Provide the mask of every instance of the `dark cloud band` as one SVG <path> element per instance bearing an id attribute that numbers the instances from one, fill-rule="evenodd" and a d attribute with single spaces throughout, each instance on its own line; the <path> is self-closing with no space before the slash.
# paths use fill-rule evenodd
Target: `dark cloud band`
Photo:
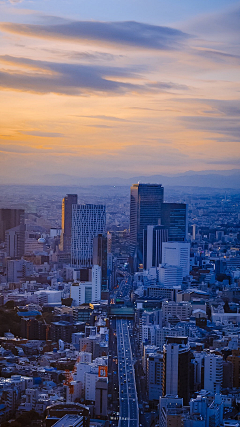
<path id="1" fill-rule="evenodd" d="M 55 25 L 37 25 L 10 23 L 1 23 L 0 27 L 2 31 L 14 33 L 25 36 L 53 39 L 58 39 L 68 41 L 75 41 L 99 44 L 119 46 L 126 46 L 134 48 L 164 50 L 170 50 L 175 49 L 187 39 L 189 35 L 179 30 L 168 27 L 158 26 L 132 21 L 119 22 L 77 21 L 67 21 L 63 23 Z"/>
<path id="2" fill-rule="evenodd" d="M 156 93 L 165 91 L 183 89 L 174 83 L 157 82 L 141 84 L 137 83 L 129 83 L 122 81 L 125 79 L 137 80 L 140 76 L 137 69 L 131 68 L 112 67 L 71 63 L 63 63 L 34 60 L 23 58 L 18 58 L 7 55 L 0 57 L 0 62 L 6 63 L 17 68 L 13 71 L 0 70 L 0 89 L 12 89 L 40 93 L 55 93 L 69 95 L 76 95 L 96 93 L 110 94 L 141 93 Z M 25 71 L 19 71 L 18 67 L 24 67 Z"/>

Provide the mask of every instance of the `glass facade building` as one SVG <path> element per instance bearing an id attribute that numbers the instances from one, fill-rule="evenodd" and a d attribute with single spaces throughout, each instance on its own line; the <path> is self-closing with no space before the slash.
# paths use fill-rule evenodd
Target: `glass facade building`
<path id="1" fill-rule="evenodd" d="M 71 245 L 72 223 L 72 206 L 77 203 L 78 198 L 77 194 L 68 194 L 63 198 L 62 203 L 62 230 L 60 244 L 60 250 L 70 254 L 71 252 Z"/>
<path id="2" fill-rule="evenodd" d="M 93 263 L 93 238 L 100 234 L 104 233 L 106 224 L 106 209 L 104 205 L 99 205 L 88 204 L 84 205 L 72 205 L 72 234 L 71 257 L 71 263 L 72 267 L 80 268 L 87 267 L 92 267 Z"/>
<path id="3" fill-rule="evenodd" d="M 187 216 L 188 218 L 187 206 L 186 204 L 176 203 L 163 203 L 162 208 L 162 219 L 161 224 L 168 228 L 168 241 L 182 241 L 180 242 L 186 241 L 187 235 Z"/>
<path id="4" fill-rule="evenodd" d="M 161 213 L 163 201 L 164 190 L 161 184 L 135 184 L 131 187 L 130 206 L 130 254 L 133 260 L 133 267 L 136 272 L 139 265 L 143 263 L 143 232 L 147 227 L 149 225 L 157 225 L 161 223 Z"/>

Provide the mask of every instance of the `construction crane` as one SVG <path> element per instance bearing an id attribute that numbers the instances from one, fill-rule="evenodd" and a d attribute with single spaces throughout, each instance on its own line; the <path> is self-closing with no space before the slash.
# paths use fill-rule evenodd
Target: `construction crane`
<path id="1" fill-rule="evenodd" d="M 85 352 L 87 348 L 87 344 L 84 344 L 81 350 L 81 352 Z"/>
<path id="2" fill-rule="evenodd" d="M 50 325 L 46 323 L 46 321 L 43 317 L 43 321 L 46 326 L 46 341 L 48 341 L 48 336 L 50 328 Z"/>
<path id="3" fill-rule="evenodd" d="M 31 319 L 28 319 L 27 322 L 27 338 L 29 341 L 29 333 L 30 329 Z"/>
<path id="4" fill-rule="evenodd" d="M 69 371 L 70 370 L 65 370 L 65 381 L 62 383 L 69 388 L 69 394 L 71 394 L 71 396 L 74 392 L 74 388 L 73 384 L 70 383 L 73 381 L 73 372 Z"/>

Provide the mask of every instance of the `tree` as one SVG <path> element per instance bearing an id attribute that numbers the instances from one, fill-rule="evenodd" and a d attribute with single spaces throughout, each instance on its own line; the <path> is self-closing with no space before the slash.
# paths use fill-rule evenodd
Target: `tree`
<path id="1" fill-rule="evenodd" d="M 69 298 L 62 299 L 62 305 L 64 305 L 70 307 L 71 307 L 73 299 L 69 297 Z"/>
<path id="2" fill-rule="evenodd" d="M 226 301 L 223 307 L 224 309 L 224 313 L 231 313 L 231 309 L 230 309 L 228 301 Z"/>
<path id="3" fill-rule="evenodd" d="M 5 308 L 10 309 L 14 309 L 15 307 L 15 302 L 12 300 L 10 300 L 6 302 L 4 306 Z"/>

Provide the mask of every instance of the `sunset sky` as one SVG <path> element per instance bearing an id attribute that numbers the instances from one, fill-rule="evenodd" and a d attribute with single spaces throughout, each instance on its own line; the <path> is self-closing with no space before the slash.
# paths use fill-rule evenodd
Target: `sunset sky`
<path id="1" fill-rule="evenodd" d="M 228 0 L 24 0 L 0 0 L 0 181 L 6 183 L 40 183 L 42 175 L 52 175 L 62 173 L 79 177 L 129 177 L 139 175 L 168 174 L 194 170 L 217 170 L 240 168 L 240 2 Z"/>

